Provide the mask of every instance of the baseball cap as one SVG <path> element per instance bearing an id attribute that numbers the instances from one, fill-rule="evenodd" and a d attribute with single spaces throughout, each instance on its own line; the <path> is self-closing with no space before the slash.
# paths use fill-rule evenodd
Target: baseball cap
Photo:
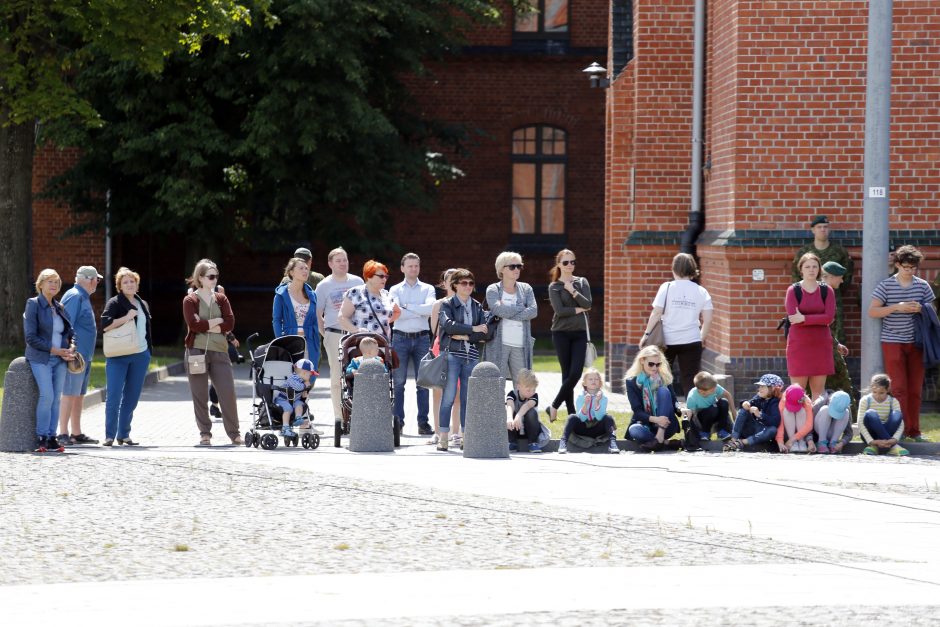
<path id="1" fill-rule="evenodd" d="M 311 360 L 307 359 L 300 359 L 294 364 L 295 368 L 312 372 L 316 370 Z"/>
<path id="2" fill-rule="evenodd" d="M 96 278 L 100 280 L 104 278 L 101 274 L 99 274 L 95 267 L 91 266 L 80 266 L 76 272 L 76 276 L 81 277 L 87 279 L 92 279 Z"/>
<path id="3" fill-rule="evenodd" d="M 761 385 L 771 387 L 784 387 L 784 382 L 781 377 L 775 374 L 768 373 L 761 376 L 760 379 L 754 382 L 755 385 Z"/>
<path id="4" fill-rule="evenodd" d="M 312 258 L 312 254 L 310 250 L 304 247 L 300 247 L 294 251 L 293 257 L 301 257 L 301 258 L 305 257 L 308 259 Z"/>
<path id="5" fill-rule="evenodd" d="M 848 270 L 846 268 L 837 262 L 833 261 L 828 261 L 822 265 L 822 270 L 828 274 L 834 276 L 844 276 Z"/>
<path id="6" fill-rule="evenodd" d="M 836 391 L 831 395 L 829 400 L 828 411 L 830 418 L 837 420 L 843 419 L 849 409 L 851 401 L 849 394 L 843 391 Z"/>
<path id="7" fill-rule="evenodd" d="M 802 406 L 802 400 L 805 395 L 804 389 L 799 384 L 791 384 L 786 390 L 784 394 L 785 404 L 785 408 L 787 411 L 796 412 L 800 410 Z"/>
<path id="8" fill-rule="evenodd" d="M 811 223 L 811 228 L 819 224 L 829 224 L 829 221 L 826 215 L 819 215 L 814 218 Z"/>

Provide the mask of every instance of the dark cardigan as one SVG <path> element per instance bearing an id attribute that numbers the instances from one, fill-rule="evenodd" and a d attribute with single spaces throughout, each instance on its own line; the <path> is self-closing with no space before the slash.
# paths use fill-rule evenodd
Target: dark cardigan
<path id="1" fill-rule="evenodd" d="M 134 297 L 140 307 L 132 303 L 123 293 L 119 293 L 107 302 L 100 318 L 102 329 L 111 325 L 115 320 L 124 316 L 131 310 L 142 310 L 146 318 L 146 338 L 148 350 L 152 352 L 151 316 L 149 305 L 139 295 Z M 131 323 L 137 323 L 133 320 Z"/>

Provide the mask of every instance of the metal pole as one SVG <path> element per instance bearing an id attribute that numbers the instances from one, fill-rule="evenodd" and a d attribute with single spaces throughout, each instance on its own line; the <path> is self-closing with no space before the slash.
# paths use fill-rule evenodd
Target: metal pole
<path id="1" fill-rule="evenodd" d="M 889 223 L 890 127 L 893 0 L 869 0 L 864 169 L 864 206 L 861 302 L 862 307 L 861 382 L 864 386 L 873 374 L 882 371 L 883 365 L 880 344 L 881 321 L 868 317 L 867 310 L 871 295 L 878 282 L 886 277 L 889 247 Z"/>
<path id="2" fill-rule="evenodd" d="M 111 192 L 110 189 L 106 191 L 106 205 L 107 209 L 106 216 L 105 258 L 105 297 L 106 303 L 113 296 L 112 291 L 112 279 L 113 275 L 112 268 L 112 241 L 110 229 L 110 208 Z"/>

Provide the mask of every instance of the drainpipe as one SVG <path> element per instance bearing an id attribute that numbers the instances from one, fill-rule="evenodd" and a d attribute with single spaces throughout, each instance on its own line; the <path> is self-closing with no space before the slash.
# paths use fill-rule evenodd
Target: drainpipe
<path id="1" fill-rule="evenodd" d="M 694 11 L 694 47 L 692 144 L 691 163 L 691 193 L 689 217 L 689 223 L 682 235 L 680 243 L 680 251 L 695 255 L 695 244 L 699 236 L 704 230 L 704 209 L 702 201 L 702 158 L 704 103 L 704 76 L 705 0 L 696 0 Z"/>

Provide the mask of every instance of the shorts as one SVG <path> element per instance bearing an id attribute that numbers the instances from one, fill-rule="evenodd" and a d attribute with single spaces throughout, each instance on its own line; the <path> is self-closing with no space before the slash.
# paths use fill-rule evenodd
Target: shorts
<path id="1" fill-rule="evenodd" d="M 86 394 L 90 379 L 91 365 L 91 360 L 86 358 L 86 367 L 84 372 L 76 374 L 67 371 L 62 392 L 62 396 L 81 396 Z"/>
<path id="2" fill-rule="evenodd" d="M 283 396 L 278 396 L 274 401 L 275 405 L 281 408 L 284 413 L 291 412 L 296 416 L 300 416 L 303 415 L 304 401 L 298 398 L 294 400 L 293 408 L 287 398 Z"/>

